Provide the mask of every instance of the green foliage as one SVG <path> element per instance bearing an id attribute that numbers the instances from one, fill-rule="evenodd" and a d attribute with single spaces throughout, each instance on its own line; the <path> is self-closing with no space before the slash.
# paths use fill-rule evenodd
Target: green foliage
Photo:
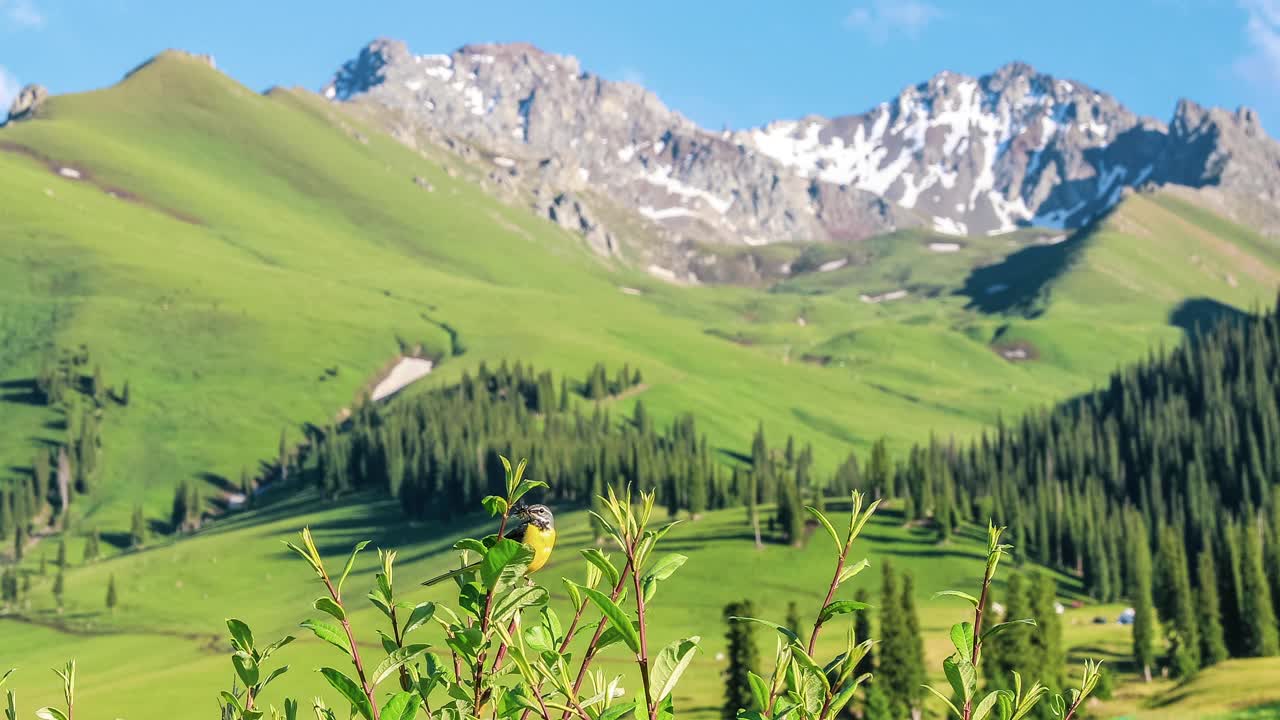
<path id="1" fill-rule="evenodd" d="M 1000 561 L 1013 547 L 1000 541 L 1005 529 L 990 525 L 988 532 L 988 555 L 979 598 L 967 598 L 974 609 L 974 619 L 952 625 L 951 640 L 956 652 L 944 661 L 943 668 L 952 692 L 950 696 L 929 685 L 927 689 L 943 702 L 951 714 L 962 720 L 985 720 L 989 717 L 1001 720 L 1019 720 L 1035 712 L 1041 701 L 1048 697 L 1048 716 L 1062 720 L 1070 720 L 1076 716 L 1087 697 L 1095 690 L 1100 678 L 1099 664 L 1086 661 L 1080 688 L 1070 690 L 1069 695 L 1049 695 L 1049 690 L 1038 681 L 1023 692 L 1021 674 L 1013 672 L 1013 689 L 993 690 L 979 698 L 978 675 L 984 644 L 993 634 L 1007 634 L 1021 622 L 1016 618 L 986 629 L 984 622 L 989 594 Z M 1033 580 L 1031 591 L 1033 599 L 1050 593 L 1052 586 Z"/>
<path id="2" fill-rule="evenodd" d="M 726 636 L 728 667 L 725 673 L 725 698 L 721 716 L 725 720 L 735 720 L 740 712 L 763 711 L 765 703 L 758 699 L 758 695 L 768 696 L 763 681 L 755 672 L 759 667 L 759 653 L 753 631 L 753 625 L 749 623 L 735 622 L 734 617 L 754 617 L 754 608 L 749 600 L 727 604 L 723 614 L 728 626 Z"/>
<path id="3" fill-rule="evenodd" d="M 834 599 L 839 587 L 867 566 L 866 560 L 850 564 L 848 556 L 854 542 L 878 506 L 880 501 L 871 502 L 864 510 L 864 496 L 855 490 L 851 495 L 849 522 L 843 533 L 837 533 L 829 520 L 815 509 L 808 509 L 831 534 L 836 544 L 836 565 L 828 590 L 806 645 L 792 629 L 772 622 L 751 617 L 730 618 L 739 622 L 760 624 L 774 628 L 779 634 L 773 672 L 767 681 L 752 681 L 758 710 L 741 709 L 737 717 L 747 720 L 793 716 L 805 720 L 825 720 L 839 715 L 851 702 L 860 686 L 872 678 L 869 674 L 855 675 L 855 669 L 872 648 L 873 640 L 856 641 L 853 627 L 848 628 L 843 652 L 821 666 L 813 658 L 819 636 L 825 624 L 839 615 L 866 609 L 865 604 Z"/>

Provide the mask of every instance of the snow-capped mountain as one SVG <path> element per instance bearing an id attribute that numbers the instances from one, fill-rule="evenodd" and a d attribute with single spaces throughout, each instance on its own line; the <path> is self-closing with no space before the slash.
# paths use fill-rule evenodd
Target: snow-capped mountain
<path id="1" fill-rule="evenodd" d="M 924 225 L 951 234 L 998 234 L 1028 225 L 1062 228 L 1079 227 L 1117 203 L 1124 189 L 1150 182 L 1218 186 L 1262 201 L 1271 224 L 1280 213 L 1280 145 L 1266 136 L 1249 110 L 1230 113 L 1181 102 L 1171 126 L 1136 116 L 1108 94 L 1013 63 L 977 79 L 945 71 L 865 113 L 834 118 L 808 117 L 735 132 L 706 130 L 663 104 L 654 94 L 635 84 L 609 81 L 582 70 L 575 58 L 546 53 L 526 44 L 466 46 L 448 55 L 413 55 L 401 41 L 377 40 L 341 68 L 324 92 L 330 99 L 387 106 L 421 130 L 479 148 L 496 168 L 532 189 L 538 209 L 564 222 L 565 208 L 575 211 L 569 225 L 597 226 L 578 217 L 587 190 L 646 219 L 670 239 L 753 244 L 792 240 L 856 239 L 901 227 Z"/>

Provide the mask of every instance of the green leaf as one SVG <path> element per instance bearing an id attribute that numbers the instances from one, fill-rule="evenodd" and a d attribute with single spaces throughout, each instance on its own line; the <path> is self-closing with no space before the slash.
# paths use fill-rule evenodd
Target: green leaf
<path id="1" fill-rule="evenodd" d="M 0 675 L 0 687 L 2 687 L 8 679 L 16 670 L 16 668 L 12 668 L 4 673 L 3 675 Z"/>
<path id="2" fill-rule="evenodd" d="M 871 673 L 865 673 L 855 679 L 849 679 L 833 697 L 829 709 L 830 716 L 835 717 L 839 716 L 844 707 L 851 701 L 859 686 L 871 677 Z"/>
<path id="3" fill-rule="evenodd" d="M 68 720 L 66 714 L 60 709 L 52 707 L 44 707 L 36 711 L 36 717 L 42 720 Z"/>
<path id="4" fill-rule="evenodd" d="M 984 641 L 988 638 L 1015 625 L 1026 625 L 1034 627 L 1037 625 L 1036 620 L 1029 618 L 1024 618 L 1000 623 L 989 628 L 983 632 L 982 637 Z"/>
<path id="5" fill-rule="evenodd" d="M 286 666 L 279 667 L 274 670 L 261 682 L 260 687 L 264 688 L 272 682 L 276 678 L 284 674 L 289 670 L 289 665 L 284 665 Z"/>
<path id="6" fill-rule="evenodd" d="M 658 561 L 645 577 L 646 580 L 651 579 L 657 581 L 669 579 L 688 559 L 687 556 L 679 554 L 668 554 Z"/>
<path id="7" fill-rule="evenodd" d="M 323 570 L 313 557 L 305 550 L 294 543 L 285 541 L 286 547 L 300 556 L 312 567 L 314 572 L 318 575 L 323 575 Z"/>
<path id="8" fill-rule="evenodd" d="M 680 677 L 687 668 L 694 656 L 700 636 L 693 636 L 682 640 L 677 640 L 666 646 L 657 657 L 650 672 L 650 686 L 657 689 L 654 699 L 660 700 L 668 696 L 674 689 Z"/>
<path id="9" fill-rule="evenodd" d="M 238 676 L 243 684 L 247 687 L 251 687 L 258 684 L 260 675 L 258 665 L 248 653 L 243 651 L 239 651 L 232 655 L 232 662 Z"/>
<path id="10" fill-rule="evenodd" d="M 481 500 L 481 504 L 492 517 L 499 517 L 506 513 L 508 509 L 507 501 L 503 498 L 498 496 L 491 495 L 485 497 Z"/>
<path id="11" fill-rule="evenodd" d="M 327 596 L 321 596 L 314 601 L 313 606 L 320 611 L 328 614 L 339 621 L 346 620 L 346 615 L 345 610 L 336 602 L 331 598 Z"/>
<path id="12" fill-rule="evenodd" d="M 958 656 L 954 655 L 944 660 L 943 666 L 944 672 L 956 695 L 966 702 L 970 701 L 976 689 L 976 675 L 972 663 L 957 659 Z"/>
<path id="13" fill-rule="evenodd" d="M 810 716 L 814 717 L 818 716 L 829 692 L 829 682 L 824 674 L 814 667 L 807 667 L 803 670 L 800 691 L 800 695 L 805 709 Z"/>
<path id="14" fill-rule="evenodd" d="M 972 623 L 968 622 L 961 622 L 953 625 L 950 632 L 950 636 L 953 643 L 962 660 L 968 663 L 972 663 L 973 657 L 973 650 L 974 640 Z"/>
<path id="15" fill-rule="evenodd" d="M 274 652 L 291 643 L 295 640 L 294 636 L 288 635 L 275 642 L 271 643 L 260 651 L 260 660 L 264 661 L 271 656 Z"/>
<path id="16" fill-rule="evenodd" d="M 953 590 L 946 590 L 934 594 L 933 599 L 937 599 L 943 597 L 955 597 L 963 599 L 972 604 L 975 608 L 978 606 L 979 602 L 977 598 L 965 592 Z"/>
<path id="17" fill-rule="evenodd" d="M 219 695 L 223 700 L 226 706 L 234 708 L 238 712 L 243 713 L 243 705 L 234 695 L 226 691 L 220 691 Z"/>
<path id="18" fill-rule="evenodd" d="M 372 720 L 373 712 L 371 703 L 358 684 L 341 672 L 332 668 L 325 667 L 318 669 L 332 687 L 347 699 L 351 705 L 367 720 Z"/>
<path id="19" fill-rule="evenodd" d="M 838 577 L 837 584 L 842 584 L 858 574 L 863 570 L 870 566 L 870 562 L 865 558 L 858 562 L 848 566 L 843 569 Z"/>
<path id="20" fill-rule="evenodd" d="M 970 720 L 984 720 L 989 715 L 996 705 L 999 698 L 999 691 L 993 691 L 984 698 L 974 709 Z"/>
<path id="21" fill-rule="evenodd" d="M 504 624 L 521 611 L 532 606 L 547 603 L 548 594 L 544 587 L 536 585 L 524 585 L 512 589 L 495 602 L 493 610 L 493 617 L 495 622 Z"/>
<path id="22" fill-rule="evenodd" d="M 458 550 L 462 550 L 474 552 L 481 556 L 487 551 L 487 547 L 480 541 L 472 538 L 463 538 L 454 543 L 453 549 Z"/>
<path id="23" fill-rule="evenodd" d="M 346 563 L 337 585 L 338 593 L 341 596 L 342 587 L 355 562 L 357 554 L 370 544 L 368 540 L 359 542 L 355 545 Z"/>
<path id="24" fill-rule="evenodd" d="M 598 720 L 620 720 L 628 714 L 637 710 L 638 706 L 635 702 L 628 701 L 619 703 L 608 708 L 599 716 Z"/>
<path id="25" fill-rule="evenodd" d="M 429 644 L 412 644 L 395 650 L 386 656 L 375 669 L 370 680 L 371 687 L 376 687 L 403 665 L 412 661 L 428 650 Z"/>
<path id="26" fill-rule="evenodd" d="M 780 633 L 792 642 L 799 643 L 799 638 L 795 632 L 778 624 L 762 619 L 747 617 L 732 616 L 728 619 L 732 621 L 757 623 L 773 629 Z"/>
<path id="27" fill-rule="evenodd" d="M 620 577 L 620 573 L 616 568 L 600 550 L 593 548 L 580 551 L 589 563 L 600 569 L 609 582 L 610 587 L 614 587 L 618 584 Z"/>
<path id="28" fill-rule="evenodd" d="M 815 508 L 807 505 L 804 509 L 819 522 L 829 534 L 835 544 L 838 551 L 843 550 L 843 544 L 838 534 L 831 523 L 822 512 Z"/>
<path id="29" fill-rule="evenodd" d="M 612 627 L 617 628 L 622 639 L 633 652 L 639 652 L 639 633 L 633 626 L 628 615 L 607 596 L 594 589 L 584 587 L 580 587 L 581 591 L 598 607 L 609 621 Z"/>
<path id="30" fill-rule="evenodd" d="M 549 486 L 546 482 L 540 481 L 533 481 L 523 480 L 512 494 L 512 502 L 517 502 L 526 494 L 534 489 L 543 488 L 548 488 Z"/>
<path id="31" fill-rule="evenodd" d="M 567 592 L 570 596 L 575 610 L 582 607 L 583 601 L 582 597 L 577 585 L 567 578 L 562 578 L 562 582 L 565 587 Z"/>
<path id="32" fill-rule="evenodd" d="M 424 602 L 414 607 L 405 625 L 404 632 L 405 635 L 414 630 L 429 622 L 434 615 L 436 606 L 431 602 Z"/>
<path id="33" fill-rule="evenodd" d="M 962 718 L 963 716 L 959 709 L 953 704 L 949 697 L 929 685 L 922 686 L 944 702 L 954 715 L 958 718 Z"/>
<path id="34" fill-rule="evenodd" d="M 417 714 L 419 707 L 419 703 L 417 695 L 411 692 L 401 691 L 390 697 L 381 709 L 380 716 L 383 720 L 412 720 Z"/>
<path id="35" fill-rule="evenodd" d="M 861 602 L 845 600 L 838 600 L 832 602 L 823 608 L 820 614 L 820 622 L 825 622 L 834 616 L 867 609 L 871 607 L 869 604 Z"/>
<path id="36" fill-rule="evenodd" d="M 770 691 L 764 680 L 753 672 L 748 671 L 748 680 L 758 708 L 767 708 Z"/>
<path id="37" fill-rule="evenodd" d="M 334 626 L 323 621 L 309 619 L 301 623 L 300 626 L 311 630 L 318 638 L 327 642 L 341 650 L 349 656 L 352 654 L 349 642 L 345 632 Z"/>
<path id="38" fill-rule="evenodd" d="M 503 538 L 486 552 L 480 567 L 481 578 L 486 588 L 493 588 L 508 567 L 516 567 L 522 563 L 527 566 L 532 557 L 532 552 L 529 548 L 514 540 Z"/>
<path id="39" fill-rule="evenodd" d="M 254 640 L 253 635 L 248 625 L 240 620 L 231 618 L 226 620 L 227 626 L 233 638 L 239 649 L 249 653 L 253 653 L 253 646 Z"/>
<path id="40" fill-rule="evenodd" d="M 601 650 L 614 644 L 621 642 L 625 642 L 624 632 L 616 627 L 611 625 L 601 635 L 597 645 L 597 651 Z M 633 629 L 638 633 L 638 624 L 634 619 L 631 623 Z"/>

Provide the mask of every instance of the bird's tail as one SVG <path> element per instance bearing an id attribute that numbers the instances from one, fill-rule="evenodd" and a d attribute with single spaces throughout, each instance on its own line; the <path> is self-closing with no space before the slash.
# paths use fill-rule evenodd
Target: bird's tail
<path id="1" fill-rule="evenodd" d="M 432 586 L 449 579 L 457 576 L 465 572 L 471 571 L 479 567 L 480 563 L 477 561 L 466 566 L 459 568 L 450 571 L 432 578 L 422 583 L 425 586 Z"/>

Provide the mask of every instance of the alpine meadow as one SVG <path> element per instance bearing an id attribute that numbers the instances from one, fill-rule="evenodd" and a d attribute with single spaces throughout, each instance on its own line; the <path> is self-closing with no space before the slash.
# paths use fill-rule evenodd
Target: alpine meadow
<path id="1" fill-rule="evenodd" d="M 6 719 L 581 720 L 1280 719 L 1280 148 L 1255 113 L 1177 101 L 1168 122 L 1139 115 L 1104 91 L 1014 61 L 979 76 L 945 70 L 918 84 L 890 64 L 863 72 L 893 76 L 905 89 L 859 115 L 816 116 L 782 88 L 768 106 L 798 119 L 710 130 L 638 83 L 608 80 L 575 58 L 522 42 L 465 45 L 447 54 L 416 54 L 407 43 L 333 28 L 357 54 L 333 57 L 328 84 L 250 90 L 241 48 L 224 72 L 212 56 L 167 49 L 102 86 L 8 87 L 0 44 L 0 90 L 14 98 L 0 130 L 0 693 Z M 877 23 L 955 19 L 956 8 L 869 2 L 844 21 L 850 38 Z M 80 15 L 0 0 L 1 33 L 53 33 Z M 735 93 L 708 85 L 689 92 L 729 105 Z M 547 28 L 526 8 L 530 41 Z M 254 59 L 252 73 L 273 71 L 270 53 Z"/>

